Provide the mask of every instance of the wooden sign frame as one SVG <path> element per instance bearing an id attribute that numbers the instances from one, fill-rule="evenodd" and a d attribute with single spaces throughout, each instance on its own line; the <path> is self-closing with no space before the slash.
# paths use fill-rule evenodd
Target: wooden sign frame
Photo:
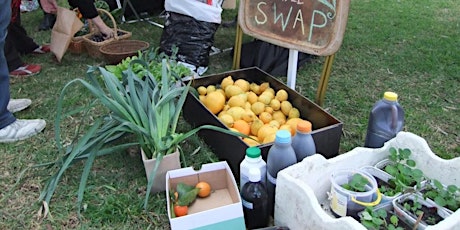
<path id="1" fill-rule="evenodd" d="M 258 39 L 283 47 L 318 56 L 326 56 L 334 54 L 341 46 L 343 37 L 348 19 L 348 15 L 350 0 L 240 0 L 238 19 L 240 27 L 244 33 Z"/>

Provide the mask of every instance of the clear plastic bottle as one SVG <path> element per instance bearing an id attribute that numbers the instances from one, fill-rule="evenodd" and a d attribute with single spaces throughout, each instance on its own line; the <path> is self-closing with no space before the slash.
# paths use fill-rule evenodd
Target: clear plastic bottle
<path id="1" fill-rule="evenodd" d="M 304 120 L 301 121 L 297 123 L 296 134 L 292 139 L 292 146 L 294 150 L 296 155 L 297 161 L 298 162 L 302 161 L 304 158 L 315 154 L 316 152 L 316 148 L 315 143 L 311 134 L 312 126 L 311 122 Z"/>
<path id="2" fill-rule="evenodd" d="M 274 144 L 270 147 L 267 158 L 267 189 L 269 197 L 269 209 L 272 215 L 274 211 L 275 195 L 277 173 L 283 169 L 287 167 L 297 163 L 297 159 L 294 150 L 291 145 L 291 133 L 286 130 L 277 130 Z"/>
<path id="3" fill-rule="evenodd" d="M 398 95 L 393 92 L 384 92 L 384 98 L 375 103 L 370 113 L 366 137 L 364 146 L 370 148 L 379 148 L 383 146 L 385 142 L 395 137 L 397 133 L 403 129 L 404 123 L 404 111 L 398 102 Z"/>
<path id="4" fill-rule="evenodd" d="M 243 187 L 243 185 L 249 181 L 249 172 L 251 168 L 255 168 L 259 169 L 262 176 L 261 177 L 261 181 L 265 186 L 266 184 L 266 163 L 262 158 L 261 153 L 261 149 L 257 147 L 250 147 L 246 149 L 246 153 L 245 157 L 241 163 L 240 164 L 240 192 Z"/>
<path id="5" fill-rule="evenodd" d="M 249 181 L 245 183 L 241 191 L 241 195 L 245 220 L 246 228 L 251 229 L 267 227 L 269 223 L 268 196 L 266 189 L 264 185 L 261 181 L 261 171 L 257 168 L 250 168 L 249 171 Z"/>

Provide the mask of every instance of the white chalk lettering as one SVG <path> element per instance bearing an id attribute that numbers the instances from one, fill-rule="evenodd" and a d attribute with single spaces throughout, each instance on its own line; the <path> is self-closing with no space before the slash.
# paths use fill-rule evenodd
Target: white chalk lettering
<path id="1" fill-rule="evenodd" d="M 256 16 L 258 15 L 254 16 L 256 17 L 254 18 L 257 24 L 265 24 L 267 21 L 267 16 L 263 10 L 261 9 L 262 7 L 262 5 L 268 5 L 264 2 L 261 2 L 257 4 L 257 11 L 261 13 L 263 17 L 263 20 L 261 20 Z"/>

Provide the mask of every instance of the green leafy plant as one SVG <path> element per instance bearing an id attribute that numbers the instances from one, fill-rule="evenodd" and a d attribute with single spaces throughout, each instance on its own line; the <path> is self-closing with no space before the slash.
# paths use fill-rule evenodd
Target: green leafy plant
<path id="1" fill-rule="evenodd" d="M 351 180 L 347 183 L 340 185 L 344 188 L 351 191 L 360 192 L 364 192 L 366 191 L 365 186 L 369 183 L 368 179 L 361 174 L 360 173 L 356 173 L 352 175 Z"/>
<path id="2" fill-rule="evenodd" d="M 147 188 L 151 188 L 154 182 L 155 175 L 163 157 L 181 148 L 178 144 L 203 129 L 208 129 L 222 132 L 232 135 L 248 137 L 245 135 L 215 126 L 209 125 L 200 126 L 185 133 L 177 133 L 176 129 L 184 102 L 190 90 L 191 81 L 186 85 L 181 84 L 179 80 L 172 81 L 171 78 L 180 79 L 178 75 L 171 70 L 168 59 L 163 59 L 160 81 L 149 71 L 144 72 L 144 77 L 140 78 L 134 72 L 132 67 L 137 64 L 148 65 L 141 59 L 131 61 L 127 70 L 123 72 L 122 82 L 103 67 L 90 67 L 87 72 L 87 80 L 77 78 L 66 84 L 62 90 L 58 102 L 56 119 L 55 124 L 56 134 L 55 138 L 60 152 L 66 153 L 53 164 L 59 169 L 55 174 L 50 177 L 40 197 L 46 210 L 50 201 L 63 174 L 74 162 L 81 160 L 86 160 L 79 187 L 77 207 L 80 213 L 82 200 L 90 170 L 96 157 L 107 154 L 135 145 L 139 145 L 148 157 L 157 159 L 156 163 L 148 178 Z M 109 112 L 96 119 L 89 129 L 85 131 L 78 130 L 77 135 L 73 138 L 73 142 L 65 148 L 62 144 L 60 125 L 63 115 L 63 103 L 67 89 L 75 84 L 82 84 L 96 100 L 89 105 L 73 111 L 67 115 L 81 111 L 89 111 L 97 101 Z M 120 137 L 128 135 L 134 137 L 133 141 L 126 143 L 118 142 Z M 144 208 L 147 209 L 150 192 L 145 195 Z"/>
<path id="3" fill-rule="evenodd" d="M 416 168 L 416 162 L 410 158 L 411 153 L 410 149 L 396 149 L 392 147 L 389 149 L 390 153 L 389 158 L 391 161 L 391 163 L 385 166 L 384 171 L 390 174 L 395 179 L 390 179 L 389 182 L 390 184 L 394 184 L 395 188 L 394 189 L 395 194 L 399 192 L 403 192 L 408 189 L 412 189 L 416 186 L 420 189 L 421 183 L 424 179 L 424 175 L 422 171 Z"/>
<path id="4" fill-rule="evenodd" d="M 399 226 L 400 222 L 400 221 L 397 215 L 384 209 L 380 209 L 374 210 L 374 208 L 372 207 L 366 207 L 364 211 L 361 214 L 360 221 L 362 225 L 363 225 L 368 229 L 373 229 L 377 230 L 380 229 L 399 230 L 403 230 L 404 228 Z"/>
<path id="5" fill-rule="evenodd" d="M 460 189 L 455 185 L 449 185 L 445 187 L 441 182 L 435 179 L 431 179 L 431 183 L 427 183 L 425 187 L 421 191 L 424 198 L 429 198 L 439 205 L 439 206 L 446 207 L 454 212 L 460 207 Z"/>
<path id="6" fill-rule="evenodd" d="M 158 51 L 158 48 L 151 48 L 150 52 L 138 52 L 138 55 L 126 58 L 119 63 L 115 65 L 106 65 L 105 67 L 108 71 L 112 73 L 120 80 L 122 80 L 123 71 L 126 71 L 130 66 L 132 61 L 138 59 L 144 61 L 148 65 L 144 65 L 139 63 L 134 63 L 131 67 L 133 71 L 138 77 L 143 78 L 147 73 L 151 73 L 159 81 L 162 74 L 162 65 L 161 60 L 168 59 L 170 66 L 172 72 L 176 73 L 180 77 L 189 76 L 193 73 L 190 69 L 176 61 L 176 56 L 178 51 L 178 47 L 173 47 L 171 56 L 167 56 L 167 55 L 163 53 Z M 170 80 L 175 81 L 180 80 L 180 78 L 173 78 Z"/>

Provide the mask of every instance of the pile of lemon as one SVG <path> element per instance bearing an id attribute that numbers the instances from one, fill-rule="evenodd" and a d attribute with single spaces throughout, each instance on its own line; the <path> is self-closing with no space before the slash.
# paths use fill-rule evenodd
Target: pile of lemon
<path id="1" fill-rule="evenodd" d="M 200 101 L 230 129 L 247 135 L 252 138 L 242 138 L 249 146 L 253 146 L 273 142 L 275 138 L 276 131 L 283 129 L 288 130 L 293 135 L 295 135 L 297 123 L 301 120 L 299 110 L 292 105 L 289 101 L 288 94 L 285 89 L 274 90 L 267 81 L 260 84 L 251 83 L 244 79 L 238 79 L 234 80 L 232 76 L 228 76 L 223 79 L 220 84 L 216 85 L 200 86 L 197 89 Z"/>

